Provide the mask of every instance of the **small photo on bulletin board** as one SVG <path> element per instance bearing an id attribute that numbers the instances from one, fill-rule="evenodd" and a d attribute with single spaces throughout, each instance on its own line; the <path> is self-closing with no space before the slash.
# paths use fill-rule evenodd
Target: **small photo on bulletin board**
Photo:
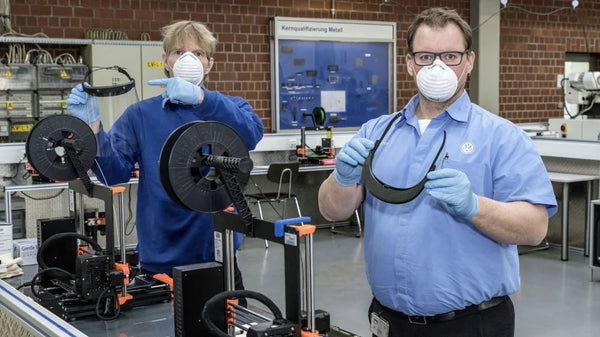
<path id="1" fill-rule="evenodd" d="M 280 34 L 275 39 L 272 58 L 275 62 L 273 85 L 274 128 L 276 132 L 297 130 L 303 127 L 331 126 L 347 130 L 357 129 L 366 121 L 394 111 L 395 93 L 395 64 L 395 27 L 383 31 L 390 36 L 376 38 L 368 34 L 378 32 L 364 28 L 371 23 L 338 21 L 340 22 L 305 22 L 286 21 L 283 18 L 276 22 Z M 322 118 L 315 119 L 315 111 L 319 111 Z"/>

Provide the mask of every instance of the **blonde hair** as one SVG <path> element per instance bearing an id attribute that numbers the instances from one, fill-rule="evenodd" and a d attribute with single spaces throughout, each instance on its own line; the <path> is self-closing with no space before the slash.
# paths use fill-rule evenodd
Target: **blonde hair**
<path id="1" fill-rule="evenodd" d="M 198 22 L 190 21 L 178 21 L 162 28 L 161 32 L 163 39 L 163 49 L 166 54 L 168 54 L 177 47 L 182 45 L 185 41 L 190 39 L 196 42 L 208 59 L 212 58 L 216 50 L 217 40 L 209 29 L 205 25 Z"/>

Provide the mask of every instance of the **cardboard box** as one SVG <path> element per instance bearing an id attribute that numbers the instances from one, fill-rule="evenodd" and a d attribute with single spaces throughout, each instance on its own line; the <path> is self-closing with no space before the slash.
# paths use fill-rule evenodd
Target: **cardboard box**
<path id="1" fill-rule="evenodd" d="M 22 265 L 32 265 L 37 264 L 37 250 L 38 252 L 37 239 L 35 238 L 27 238 L 21 239 L 13 240 L 13 258 L 22 257 L 23 261 Z"/>
<path id="2" fill-rule="evenodd" d="M 0 255 L 9 254 L 12 256 L 13 252 L 13 248 L 12 243 L 13 234 L 12 225 L 7 223 L 0 223 Z"/>

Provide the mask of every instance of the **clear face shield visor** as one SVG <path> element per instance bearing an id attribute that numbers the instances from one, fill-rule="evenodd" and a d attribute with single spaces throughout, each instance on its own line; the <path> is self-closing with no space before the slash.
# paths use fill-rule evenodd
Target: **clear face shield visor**
<path id="1" fill-rule="evenodd" d="M 83 85 L 84 91 L 88 94 L 87 109 L 92 109 L 96 103 L 100 112 L 102 122 L 105 130 L 109 130 L 112 125 L 130 105 L 139 102 L 137 91 L 135 88 L 135 80 L 122 68 L 118 66 L 102 67 L 91 69 L 86 75 L 84 82 L 91 85 Z"/>

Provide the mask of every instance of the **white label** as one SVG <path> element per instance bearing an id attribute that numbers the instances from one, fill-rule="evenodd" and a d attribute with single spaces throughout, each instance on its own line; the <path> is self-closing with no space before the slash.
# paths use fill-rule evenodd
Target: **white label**
<path id="1" fill-rule="evenodd" d="M 293 246 L 297 246 L 297 238 L 296 234 L 290 233 L 285 233 L 284 236 L 284 244 Z"/>

